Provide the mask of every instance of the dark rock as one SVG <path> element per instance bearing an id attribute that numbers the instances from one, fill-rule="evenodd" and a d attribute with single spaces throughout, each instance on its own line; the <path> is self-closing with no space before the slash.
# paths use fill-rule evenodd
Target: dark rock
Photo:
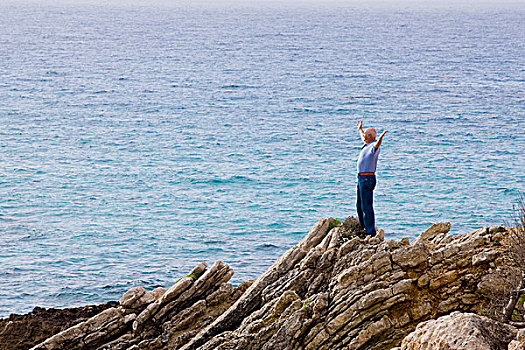
<path id="1" fill-rule="evenodd" d="M 26 350 L 57 333 L 69 328 L 90 318 L 109 308 L 117 306 L 118 302 L 113 301 L 99 305 L 93 305 L 76 308 L 56 309 L 52 308 L 48 309 L 37 307 L 30 313 L 22 315 L 12 314 L 8 318 L 0 320 L 0 350 Z"/>

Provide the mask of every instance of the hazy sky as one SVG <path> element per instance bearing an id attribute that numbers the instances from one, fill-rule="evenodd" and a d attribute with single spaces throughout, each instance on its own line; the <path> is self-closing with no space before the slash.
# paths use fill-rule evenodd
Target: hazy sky
<path id="1" fill-rule="evenodd" d="M 2 0 L 1 2 L 5 4 L 29 3 L 37 5 L 84 4 L 93 4 L 102 5 L 107 4 L 122 5 L 161 6 L 216 7 L 301 7 L 320 6 L 324 7 L 341 6 L 376 7 L 399 8 L 460 8 L 464 9 L 475 8 L 514 8 L 525 9 L 525 0 Z"/>

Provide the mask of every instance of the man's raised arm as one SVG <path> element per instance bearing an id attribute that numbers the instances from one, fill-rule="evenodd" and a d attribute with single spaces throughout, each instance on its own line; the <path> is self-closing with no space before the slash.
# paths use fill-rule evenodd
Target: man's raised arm
<path id="1" fill-rule="evenodd" d="M 363 142 L 365 142 L 365 135 L 364 131 L 362 127 L 362 121 L 360 120 L 359 119 L 357 123 L 359 134 L 360 132 L 360 136 Z"/>
<path id="2" fill-rule="evenodd" d="M 384 136 L 387 132 L 386 130 L 384 131 L 383 131 L 381 135 L 379 137 L 374 147 L 375 147 L 376 151 L 379 148 L 382 142 L 382 140 Z"/>

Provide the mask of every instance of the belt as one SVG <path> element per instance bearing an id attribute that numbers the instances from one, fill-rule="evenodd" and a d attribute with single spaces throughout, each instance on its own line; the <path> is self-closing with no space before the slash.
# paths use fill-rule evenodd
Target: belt
<path id="1" fill-rule="evenodd" d="M 375 173 L 373 172 L 365 172 L 361 173 L 358 173 L 358 175 L 375 175 Z"/>

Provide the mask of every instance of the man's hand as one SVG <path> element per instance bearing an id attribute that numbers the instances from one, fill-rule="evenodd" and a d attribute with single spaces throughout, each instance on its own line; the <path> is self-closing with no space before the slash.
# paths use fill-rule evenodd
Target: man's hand
<path id="1" fill-rule="evenodd" d="M 387 130 L 386 130 L 382 132 L 377 141 L 374 147 L 375 147 L 376 151 L 379 148 L 382 142 L 382 140 L 384 136 L 387 132 Z"/>
<path id="2" fill-rule="evenodd" d="M 359 133 L 361 138 L 364 143 L 365 141 L 365 134 L 362 127 L 362 121 L 360 120 L 358 120 L 357 124 Z"/>

